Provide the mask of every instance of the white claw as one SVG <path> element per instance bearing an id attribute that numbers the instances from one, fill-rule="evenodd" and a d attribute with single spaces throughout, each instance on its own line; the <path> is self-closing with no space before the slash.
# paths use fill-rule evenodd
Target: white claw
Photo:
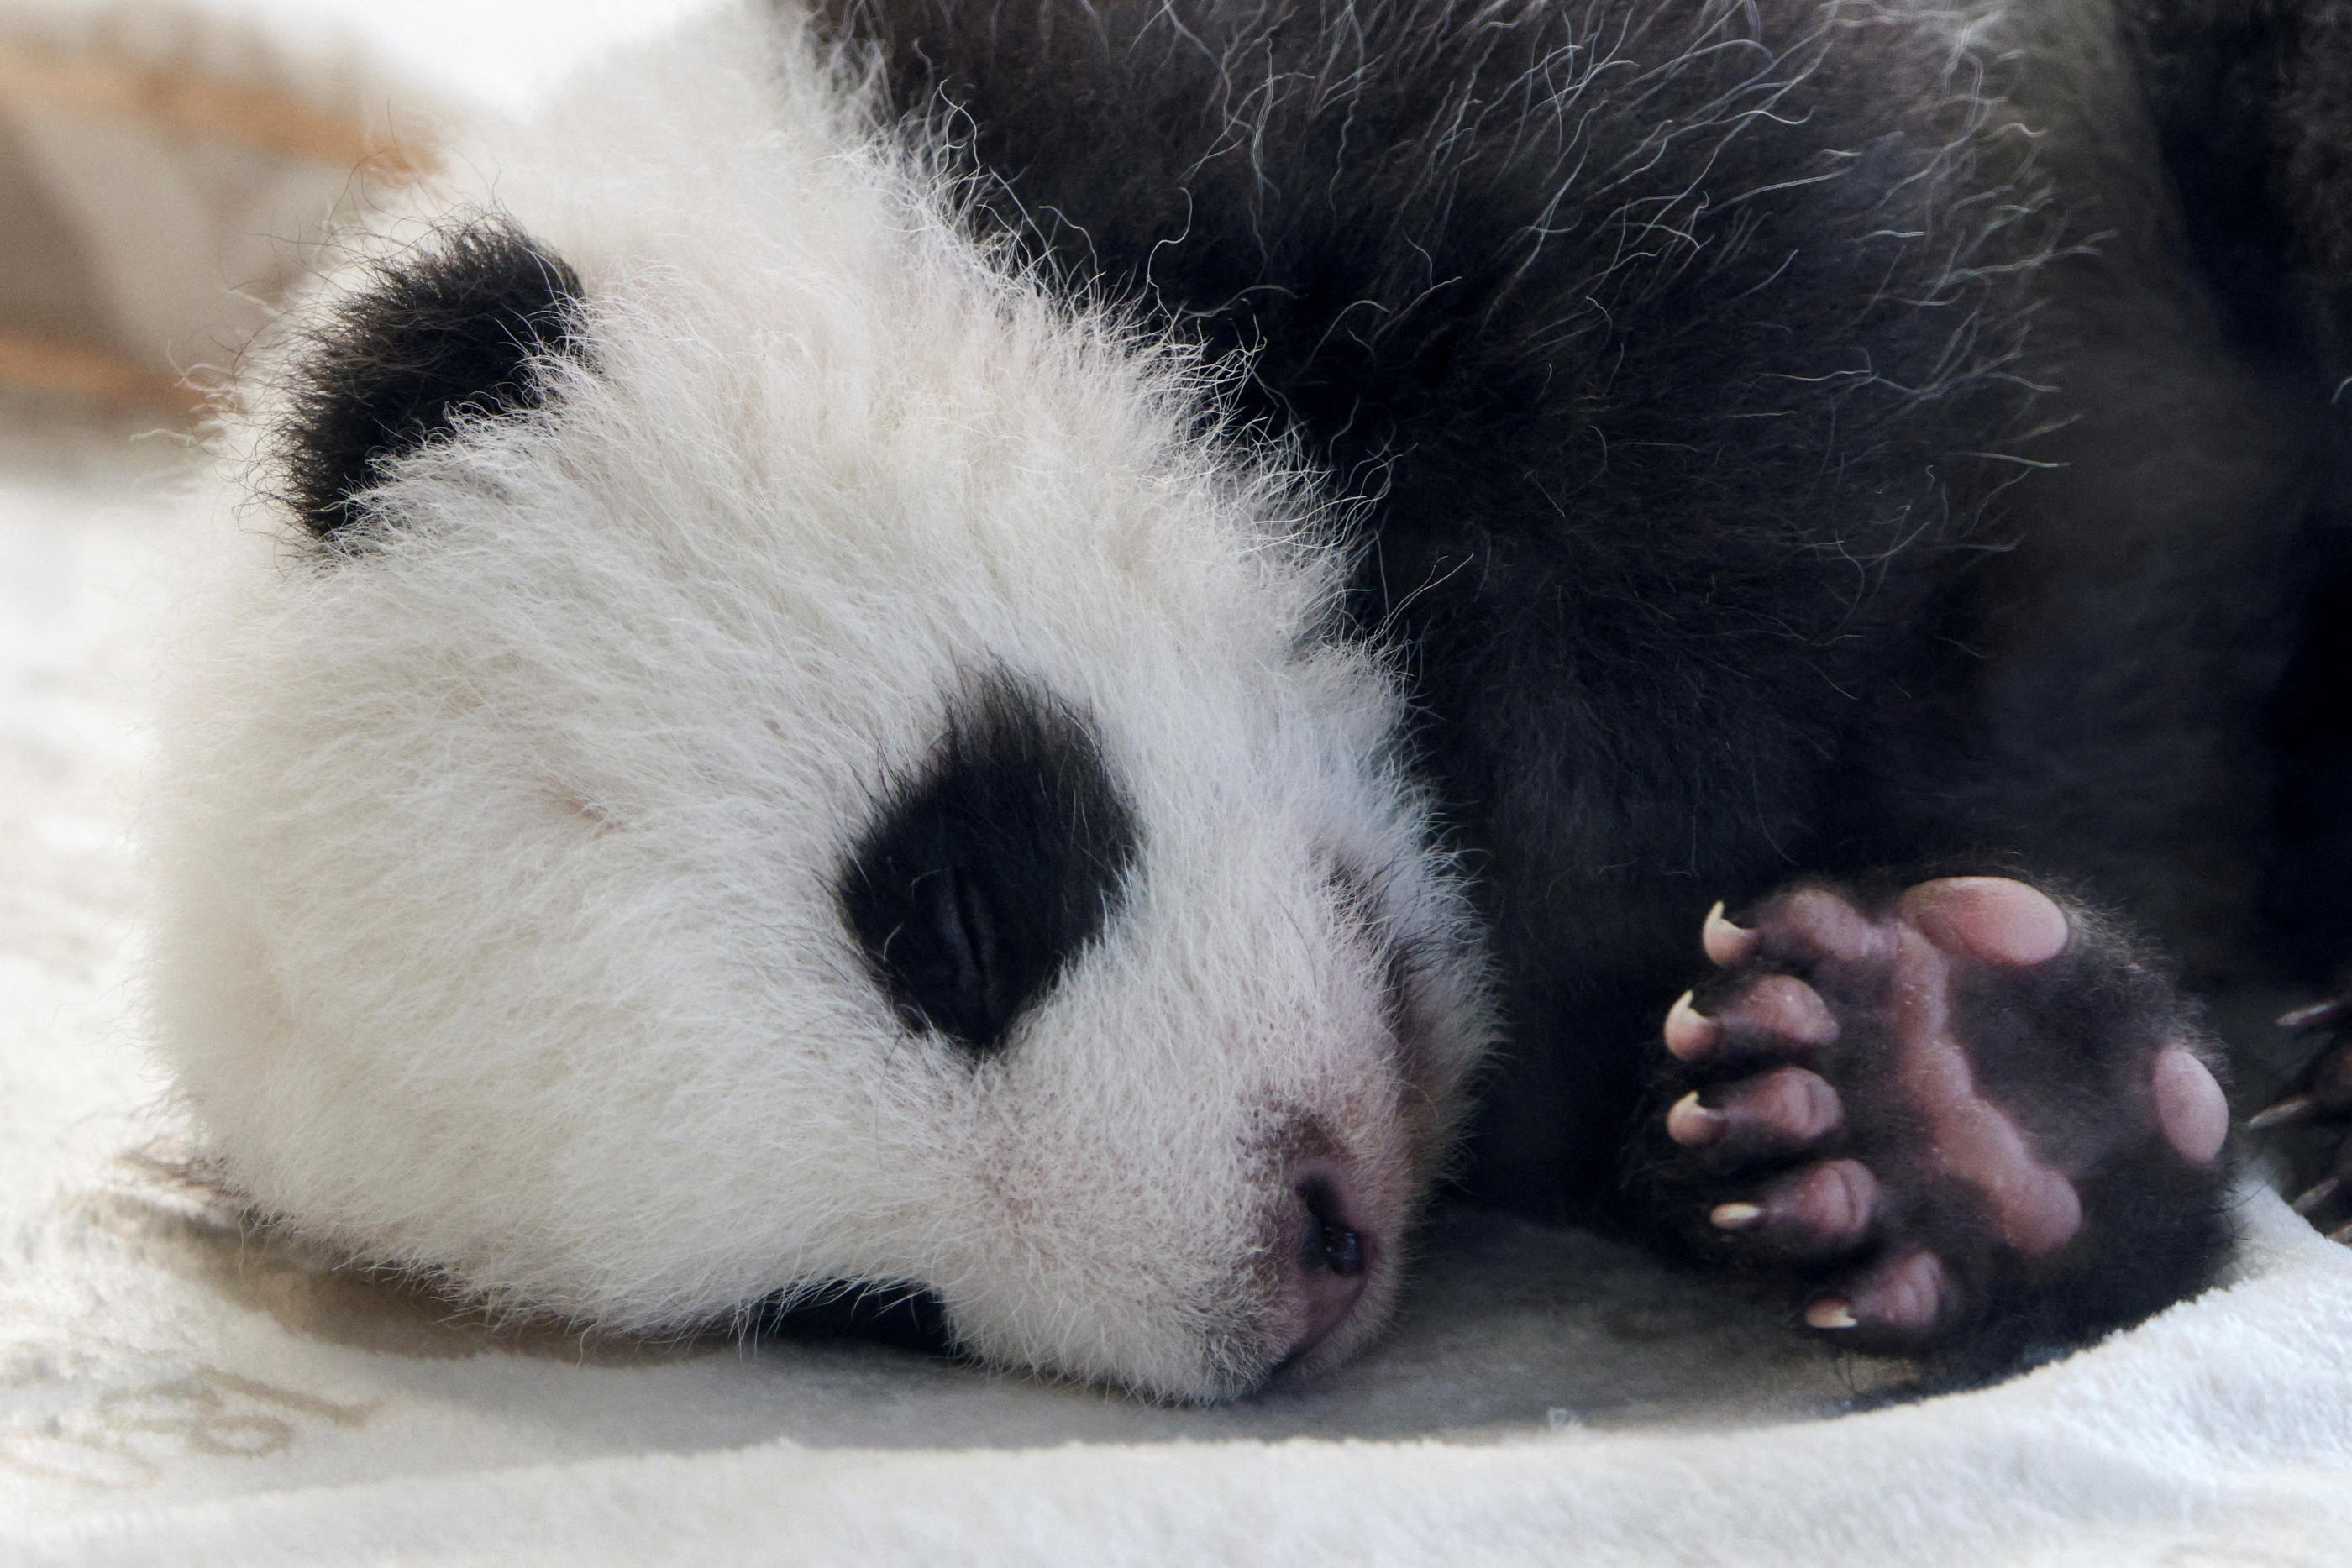
<path id="1" fill-rule="evenodd" d="M 2304 1119 L 2315 1110 L 2316 1104 L 2311 1095 L 2298 1094 L 2284 1099 L 2249 1119 L 2245 1125 L 2249 1132 L 2259 1132 Z"/>
<path id="2" fill-rule="evenodd" d="M 1804 1319 L 1809 1326 L 1822 1330 L 1845 1330 L 1859 1326 L 1848 1302 L 1834 1299 L 1825 1299 L 1812 1303 L 1805 1310 Z"/>
<path id="3" fill-rule="evenodd" d="M 1687 1093 L 1669 1109 L 1665 1118 L 1665 1126 L 1670 1139 L 1685 1145 L 1694 1145 L 1712 1141 L 1722 1132 L 1726 1120 L 1722 1113 L 1701 1103 L 1699 1092 L 1695 1090 Z"/>
<path id="4" fill-rule="evenodd" d="M 2306 1217 L 2324 1205 L 2337 1193 L 2341 1185 L 2340 1180 L 2333 1176 L 2322 1179 L 2294 1199 L 2291 1206 L 2296 1213 Z"/>
<path id="5" fill-rule="evenodd" d="M 1758 932 L 1736 925 L 1725 916 L 1723 902 L 1717 901 L 1709 911 L 1703 927 L 1703 946 L 1709 959 L 1719 967 L 1731 967 L 1747 962 L 1753 956 L 1760 936 Z"/>
<path id="6" fill-rule="evenodd" d="M 1748 1228 L 1763 1217 L 1761 1206 L 1747 1202 L 1728 1202 L 1715 1207 L 1710 1213 L 1710 1222 L 1718 1228 L 1735 1230 Z"/>
<path id="7" fill-rule="evenodd" d="M 1663 1040 L 1669 1052 L 1681 1061 L 1694 1061 L 1708 1054 L 1721 1041 L 1722 1027 L 1718 1021 L 1696 1012 L 1692 993 L 1686 990 L 1671 1007 L 1663 1029 Z"/>

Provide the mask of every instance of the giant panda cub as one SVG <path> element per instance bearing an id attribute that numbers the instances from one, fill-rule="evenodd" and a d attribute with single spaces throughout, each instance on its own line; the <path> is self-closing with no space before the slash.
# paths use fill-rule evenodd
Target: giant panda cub
<path id="1" fill-rule="evenodd" d="M 601 73 L 372 225 L 256 354 L 231 436 L 255 496 L 172 728 L 156 1006 L 169 1061 L 219 1177 L 279 1222 L 493 1302 L 637 1331 L 677 1328 L 862 1290 L 921 1292 L 965 1351 L 1174 1398 L 1215 1398 L 1332 1365 L 1376 1334 L 1432 1185 L 1537 1215 L 1621 1224 L 1702 1261 L 1769 1273 L 1823 1337 L 1990 1366 L 2126 1323 L 2202 1285 L 2227 1253 L 2228 1123 L 2213 1047 L 2142 928 L 2207 975 L 2243 967 L 2277 893 L 2296 640 L 2325 495 L 2326 355 L 2248 305 L 2323 298 L 2287 203 L 2247 284 L 2178 153 L 2208 121 L 2275 107 L 2203 62 L 2278 47 L 2180 5 L 2156 25 L 2084 0 L 2020 13 L 1800 0 L 1125 4 L 761 0 Z M 2266 131 L 2233 140 L 2261 183 L 2290 165 Z"/>
<path id="2" fill-rule="evenodd" d="M 218 1177 L 283 1224 L 494 1304 L 658 1332 L 873 1284 L 935 1292 L 952 1338 L 979 1355 L 1175 1396 L 1220 1396 L 1345 1356 L 1378 1329 L 1489 1022 L 1476 936 L 1397 743 L 1401 695 L 1390 671 L 1338 621 L 1330 515 L 1277 447 L 1225 442 L 1200 364 L 1046 288 L 1002 247 L 974 242 L 935 155 L 887 131 L 859 77 L 801 17 L 735 8 L 573 89 L 530 128 L 452 161 L 454 174 L 368 232 L 257 355 L 241 435 L 255 499 L 173 724 L 158 1006 L 169 1057 Z"/>

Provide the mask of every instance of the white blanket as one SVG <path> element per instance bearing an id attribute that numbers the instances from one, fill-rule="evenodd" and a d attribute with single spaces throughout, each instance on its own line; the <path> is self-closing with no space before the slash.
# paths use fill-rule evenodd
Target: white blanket
<path id="1" fill-rule="evenodd" d="M 239 1228 L 142 1155 L 170 1146 L 173 1119 L 142 1051 L 136 984 L 141 882 L 131 844 L 168 564 L 209 508 L 201 465 L 180 442 L 50 402 L 0 401 L 0 1563 L 257 1564 L 331 1563 L 1492 1563 L 2322 1564 L 2352 1562 L 2352 1253 L 2322 1241 L 2265 1191 L 2246 1197 L 2249 1252 L 2235 1281 L 2097 1348 L 1990 1390 L 1843 1415 L 1847 1401 L 1907 1369 L 1829 1353 L 1795 1334 L 1781 1310 L 1719 1281 L 1679 1276 L 1595 1239 L 1464 1215 L 1446 1219 L 1402 1326 L 1370 1356 L 1312 1389 L 1213 1410 L 1170 1409 L 859 1346 L 587 1343 L 541 1324 L 496 1328 Z"/>

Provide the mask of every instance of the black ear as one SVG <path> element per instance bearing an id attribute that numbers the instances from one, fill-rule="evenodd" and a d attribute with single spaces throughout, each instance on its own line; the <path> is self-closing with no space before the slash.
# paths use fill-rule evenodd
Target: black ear
<path id="1" fill-rule="evenodd" d="M 551 355 L 584 356 L 585 346 L 577 329 L 581 281 L 570 267 L 505 221 L 487 218 L 382 267 L 374 281 L 339 308 L 296 365 L 292 418 L 281 448 L 287 497 L 312 533 L 325 539 L 361 517 L 352 497 L 381 478 L 384 465 L 451 428 L 461 416 L 492 416 L 535 408 L 546 398 L 532 364 Z"/>

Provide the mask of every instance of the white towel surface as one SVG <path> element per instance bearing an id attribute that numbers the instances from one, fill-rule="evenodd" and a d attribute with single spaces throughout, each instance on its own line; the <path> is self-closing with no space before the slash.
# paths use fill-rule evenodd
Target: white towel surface
<path id="1" fill-rule="evenodd" d="M 343 1563 L 1351 1563 L 2025 1564 L 2309 1565 L 2352 1563 L 2352 1254 L 2321 1240 L 2266 1192 L 2246 1198 L 2250 1249 L 2234 1281 L 2101 1346 L 1993 1389 L 1841 1415 L 1902 1365 L 1833 1355 L 1793 1333 L 1781 1311 L 1720 1281 L 1675 1275 L 1607 1242 L 1489 1218 L 1449 1217 L 1399 1330 L 1373 1354 L 1314 1388 L 1212 1410 L 1173 1410 L 856 1345 L 589 1343 L 543 1324 L 496 1327 L 239 1227 L 140 1155 L 171 1145 L 173 1118 L 142 1051 L 137 982 L 142 890 L 133 834 L 172 561 L 222 523 L 201 461 L 178 438 L 25 399 L 0 402 L 0 1563 L 257 1564 Z M 516 102 L 551 65 L 544 56 L 448 75 L 449 91 Z M 364 47 L 429 62 L 430 51 L 383 5 L 361 16 Z M 646 20 L 616 2 L 590 9 L 567 50 Z M 520 51 L 536 12 L 519 5 L 473 35 Z M 253 0 L 262 26 L 288 26 L 295 0 Z"/>

